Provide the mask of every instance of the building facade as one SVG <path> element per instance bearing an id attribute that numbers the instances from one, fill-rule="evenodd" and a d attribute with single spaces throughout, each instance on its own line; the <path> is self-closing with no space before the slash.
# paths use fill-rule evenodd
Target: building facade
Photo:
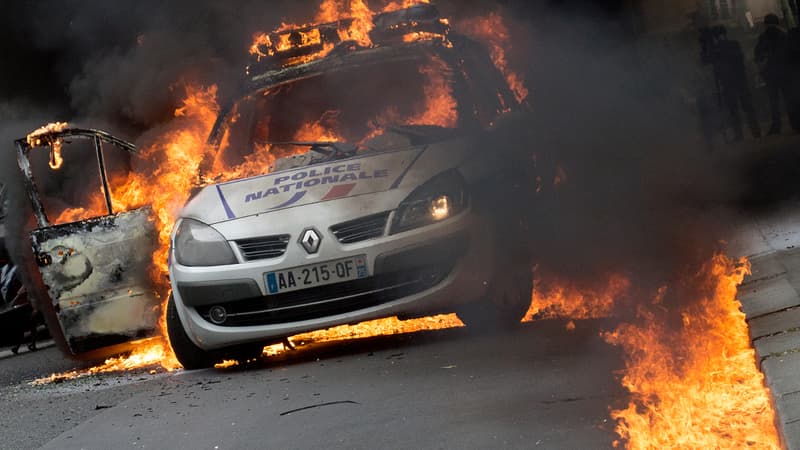
<path id="1" fill-rule="evenodd" d="M 775 14 L 782 18 L 785 28 L 794 28 L 797 24 L 798 4 L 800 0 L 637 0 L 636 5 L 641 22 L 641 28 L 644 33 L 671 33 L 706 24 L 722 23 L 752 28 L 758 25 L 767 14 Z"/>

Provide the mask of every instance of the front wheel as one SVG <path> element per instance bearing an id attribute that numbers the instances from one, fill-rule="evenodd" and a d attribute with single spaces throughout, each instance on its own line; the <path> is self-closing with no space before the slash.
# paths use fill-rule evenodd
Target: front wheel
<path id="1" fill-rule="evenodd" d="M 500 275 L 501 269 L 497 269 L 486 296 L 478 301 L 460 306 L 456 312 L 460 320 L 469 328 L 481 331 L 492 331 L 504 329 L 512 329 L 519 326 L 531 305 L 533 290 L 533 282 L 532 269 L 529 264 L 522 264 L 521 266 L 512 268 L 508 274 Z"/>
<path id="2" fill-rule="evenodd" d="M 166 325 L 170 343 L 177 359 L 186 370 L 194 370 L 212 367 L 217 361 L 215 355 L 196 346 L 187 335 L 180 320 L 174 299 L 171 294 L 167 304 Z"/>

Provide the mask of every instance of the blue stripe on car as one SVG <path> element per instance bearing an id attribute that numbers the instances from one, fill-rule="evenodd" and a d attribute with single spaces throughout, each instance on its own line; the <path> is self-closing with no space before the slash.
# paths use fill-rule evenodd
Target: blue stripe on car
<path id="1" fill-rule="evenodd" d="M 228 219 L 232 219 L 236 218 L 235 214 L 234 214 L 226 200 L 221 189 L 219 185 L 216 186 L 221 201 L 224 209 L 228 218 Z"/>

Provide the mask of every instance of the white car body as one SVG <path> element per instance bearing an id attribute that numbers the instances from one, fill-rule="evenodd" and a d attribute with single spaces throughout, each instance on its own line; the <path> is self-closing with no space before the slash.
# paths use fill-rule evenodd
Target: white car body
<path id="1" fill-rule="evenodd" d="M 200 349 L 211 350 L 252 342 L 264 342 L 307 331 L 390 316 L 418 316 L 438 312 L 451 312 L 455 304 L 477 300 L 486 294 L 492 268 L 492 245 L 490 225 L 469 206 L 458 214 L 436 223 L 393 234 L 389 230 L 399 204 L 417 188 L 434 177 L 449 170 L 458 171 L 467 184 L 487 176 L 487 166 L 472 152 L 466 138 L 384 152 L 363 154 L 353 157 L 205 187 L 186 205 L 179 220 L 192 219 L 210 225 L 226 239 L 236 256 L 237 264 L 209 267 L 190 267 L 179 264 L 176 257 L 174 232 L 170 260 L 170 276 L 175 303 L 186 334 Z M 301 320 L 253 320 L 242 326 L 216 325 L 200 312 L 213 304 L 226 308 L 237 301 L 250 300 L 250 309 L 255 312 L 273 309 L 279 315 L 282 305 L 272 303 L 265 279 L 267 273 L 323 262 L 364 255 L 370 279 L 391 272 L 410 272 L 422 268 L 440 266 L 443 273 L 407 292 L 373 291 L 392 287 L 392 280 L 377 286 L 365 286 L 361 291 L 338 296 L 335 284 L 316 289 L 331 292 L 328 296 L 317 291 L 307 306 L 297 305 L 292 312 L 301 315 Z M 382 213 L 389 213 L 379 236 L 354 243 L 341 243 L 332 231 L 336 225 Z M 237 243 L 256 237 L 290 235 L 284 254 L 272 258 L 248 260 Z M 299 241 L 304 231 L 311 228 L 319 232 L 321 240 L 317 253 L 309 253 Z M 333 309 L 321 314 L 301 314 L 302 309 L 318 306 L 327 302 Z M 372 300 L 363 308 L 353 307 L 363 296 L 382 297 Z M 202 299 L 192 298 L 199 291 Z"/>

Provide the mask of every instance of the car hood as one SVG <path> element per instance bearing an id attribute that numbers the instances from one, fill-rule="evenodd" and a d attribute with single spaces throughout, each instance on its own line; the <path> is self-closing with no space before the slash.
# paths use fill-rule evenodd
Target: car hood
<path id="1" fill-rule="evenodd" d="M 405 195 L 437 174 L 452 168 L 458 168 L 463 162 L 466 155 L 464 145 L 458 140 L 429 145 L 413 146 L 397 150 L 377 153 L 365 153 L 351 158 L 212 185 L 205 186 L 186 206 L 180 216 L 196 219 L 210 224 L 312 204 L 346 198 L 391 191 L 396 195 Z"/>

